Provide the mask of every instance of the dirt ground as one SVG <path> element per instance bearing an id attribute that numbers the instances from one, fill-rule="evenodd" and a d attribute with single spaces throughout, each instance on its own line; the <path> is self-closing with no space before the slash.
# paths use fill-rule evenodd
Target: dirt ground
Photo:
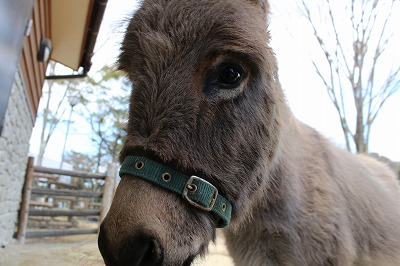
<path id="1" fill-rule="evenodd" d="M 80 235 L 78 236 L 59 237 L 53 238 L 27 239 L 25 246 L 17 243 L 11 243 L 4 248 L 0 249 L 0 266 L 48 266 L 52 265 L 69 266 L 77 265 L 84 266 L 104 265 L 100 254 L 97 247 L 97 235 Z M 209 254 L 203 259 L 199 259 L 193 264 L 196 266 L 229 266 L 233 265 L 232 261 L 227 252 L 223 236 L 218 231 L 216 245 L 210 243 Z"/>

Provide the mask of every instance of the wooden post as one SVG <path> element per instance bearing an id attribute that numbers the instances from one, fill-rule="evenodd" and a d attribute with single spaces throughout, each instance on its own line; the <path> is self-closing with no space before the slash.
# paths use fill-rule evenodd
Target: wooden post
<path id="1" fill-rule="evenodd" d="M 108 166 L 107 170 L 107 174 L 105 178 L 104 190 L 103 193 L 102 202 L 102 206 L 100 216 L 100 222 L 102 222 L 105 217 L 110 209 L 113 198 L 114 192 L 114 185 L 116 177 L 116 168 L 115 164 L 113 164 L 109 163 Z"/>
<path id="2" fill-rule="evenodd" d="M 29 210 L 29 205 L 30 201 L 32 184 L 34 167 L 34 158 L 29 156 L 28 161 L 27 168 L 25 177 L 25 181 L 21 202 L 19 216 L 18 228 L 17 239 L 18 240 L 20 244 L 24 244 L 25 242 Z"/>

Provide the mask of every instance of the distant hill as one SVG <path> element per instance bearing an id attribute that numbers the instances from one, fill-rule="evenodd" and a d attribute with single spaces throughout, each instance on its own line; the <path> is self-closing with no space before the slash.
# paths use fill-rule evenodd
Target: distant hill
<path id="1" fill-rule="evenodd" d="M 371 153 L 370 156 L 375 158 L 385 163 L 391 168 L 392 168 L 395 173 L 396 173 L 399 179 L 400 179 L 400 162 L 396 162 L 392 161 L 386 157 L 380 155 L 376 153 Z"/>

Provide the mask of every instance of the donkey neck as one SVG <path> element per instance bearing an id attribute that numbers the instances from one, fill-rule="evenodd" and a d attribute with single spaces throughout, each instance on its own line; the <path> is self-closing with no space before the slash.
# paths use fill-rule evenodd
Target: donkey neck
<path id="1" fill-rule="evenodd" d="M 304 200 L 304 186 L 301 178 L 305 167 L 306 159 L 303 153 L 306 148 L 309 144 L 304 134 L 309 135 L 310 129 L 292 116 L 288 116 L 289 118 L 281 129 L 280 136 L 279 148 L 273 161 L 269 166 L 263 177 L 267 181 L 257 195 L 257 200 L 253 202 L 249 208 L 247 218 L 241 220 L 239 224 L 234 224 L 225 231 L 229 252 L 238 258 L 265 258 L 265 252 L 269 252 L 268 259 L 269 264 L 281 264 L 283 259 L 287 265 L 300 265 L 302 263 L 301 252 L 297 247 L 299 236 L 295 228 L 295 225 L 301 215 L 302 207 L 301 205 Z M 258 262 L 254 261 L 255 265 L 264 265 L 266 261 Z M 245 246 L 250 248 L 245 251 L 240 248 Z M 242 265 L 240 260 L 234 260 L 238 265 Z M 253 253 L 249 254 L 242 254 L 242 252 L 249 252 L 249 249 Z M 247 265 L 248 261 L 242 261 L 243 265 Z M 261 247 L 259 243 L 263 243 Z"/>

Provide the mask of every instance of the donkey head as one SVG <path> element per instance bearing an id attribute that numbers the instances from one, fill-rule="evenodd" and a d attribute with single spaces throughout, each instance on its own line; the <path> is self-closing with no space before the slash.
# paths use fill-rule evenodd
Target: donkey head
<path id="1" fill-rule="evenodd" d="M 285 101 L 278 82 L 275 58 L 268 44 L 269 36 L 265 19 L 268 9 L 267 3 L 260 0 L 145 0 L 131 20 L 126 32 L 119 61 L 121 69 L 126 72 L 133 85 L 130 106 L 126 140 L 120 158 L 121 162 L 132 156 L 144 157 L 153 163 L 167 167 L 183 175 L 199 177 L 215 186 L 219 193 L 232 204 L 232 227 L 246 219 L 246 215 L 267 181 L 261 174 L 268 171 L 268 166 L 275 157 L 279 128 L 280 106 Z M 134 173 L 124 172 L 109 212 L 102 224 L 99 236 L 99 248 L 107 265 L 190 265 L 194 257 L 205 252 L 209 242 L 214 239 L 218 220 L 212 213 L 197 207 L 189 200 L 154 183 L 139 177 Z"/>

